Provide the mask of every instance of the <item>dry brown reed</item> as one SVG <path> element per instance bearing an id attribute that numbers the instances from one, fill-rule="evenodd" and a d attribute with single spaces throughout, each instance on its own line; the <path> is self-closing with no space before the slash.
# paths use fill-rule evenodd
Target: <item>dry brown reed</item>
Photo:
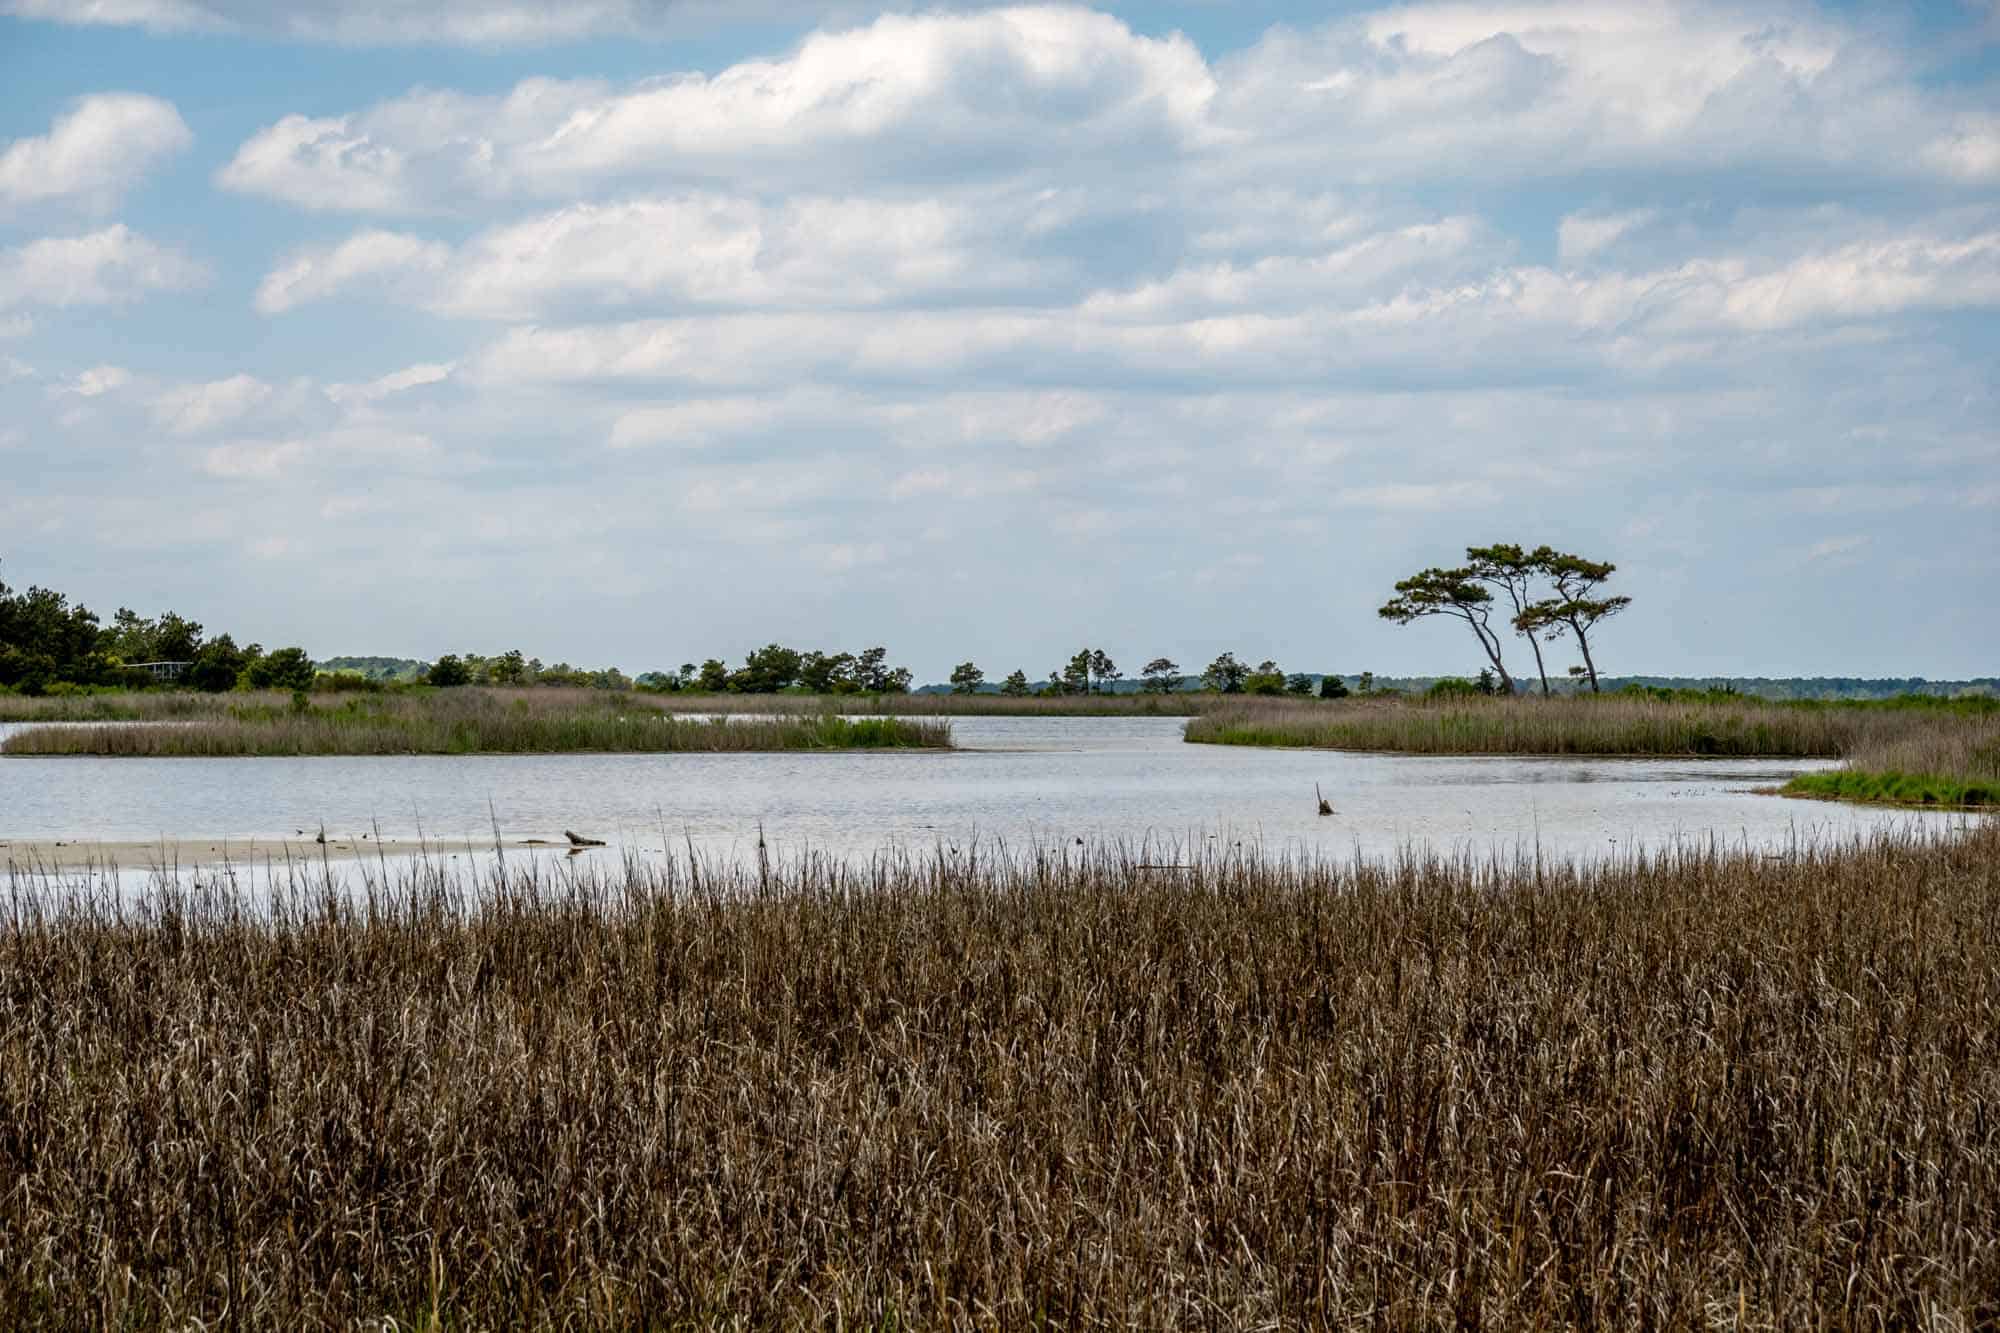
<path id="1" fill-rule="evenodd" d="M 30 727 L 0 740 L 0 755 L 89 755 L 151 757 L 721 751 L 863 748 L 950 748 L 949 723 L 901 718 L 853 718 L 807 711 L 760 717 L 714 717 L 701 721 L 665 713 L 640 696 L 583 689 L 465 689 L 338 697 L 336 701 L 265 702 L 238 696 L 218 712 L 163 724 L 109 722 Z"/>
<path id="2" fill-rule="evenodd" d="M 1361 699 L 1330 704 L 1256 700 L 1219 707 L 1188 725 L 1188 740 L 1237 745 L 1302 746 L 1425 754 L 1476 754 L 1839 757 L 1861 746 L 1963 729 L 1967 718 L 1947 709 L 1796 705 L 1753 700 L 1703 701 L 1616 697 L 1460 697 L 1445 699 Z"/>
<path id="3" fill-rule="evenodd" d="M 732 694 L 664 694 L 650 696 L 653 703 L 672 711 L 703 713 L 757 713 L 797 711 L 904 716 L 1195 716 L 1217 705 L 1225 696 L 1207 692 L 1180 692 L 1169 694 L 1132 693 L 1017 697 L 994 694 L 919 693 L 874 695 Z"/>
<path id="4" fill-rule="evenodd" d="M 217 881 L 158 886 L 142 898 L 18 879 L 0 929 L 0 1327 L 1154 1327 L 1993 1327 L 2000 1303 L 2000 829 L 1988 822 L 1950 840 L 1896 837 L 1767 857 L 1693 848 L 1587 867 L 1404 860 L 1372 868 L 1225 854 L 1161 872 L 1159 851 L 790 864 L 760 873 L 630 865 L 614 876 L 505 874 L 476 885 L 433 866 L 350 890 L 302 879 L 268 898 Z"/>

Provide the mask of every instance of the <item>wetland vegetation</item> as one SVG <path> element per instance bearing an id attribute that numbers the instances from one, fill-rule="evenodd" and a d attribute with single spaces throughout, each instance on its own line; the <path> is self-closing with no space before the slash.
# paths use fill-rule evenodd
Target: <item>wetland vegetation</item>
<path id="1" fill-rule="evenodd" d="M 165 707 L 149 714 L 150 695 L 135 710 L 160 725 L 82 719 L 69 725 L 26 727 L 0 741 L 0 755 L 179 757 L 339 755 L 816 750 L 879 748 L 950 748 L 950 724 L 932 719 L 889 717 L 855 718 L 810 711 L 765 716 L 688 718 L 658 708 L 643 696 L 590 690 L 422 689 L 379 694 L 264 696 L 221 695 L 200 711 L 179 714 Z"/>
<path id="2" fill-rule="evenodd" d="M 1847 762 L 1839 771 L 1802 775 L 1782 789 L 1788 794 L 1922 805 L 1978 806 L 2000 801 L 2000 699 L 1916 697 L 1879 702 L 1771 702 L 1729 695 L 1637 690 L 1613 695 L 1554 698 L 1446 693 L 1436 697 L 1355 700 L 1329 706 L 1278 701 L 1233 702 L 1210 710 L 1187 726 L 1188 741 L 1232 745 L 1323 748 L 1425 754 L 1835 758 Z"/>
<path id="3" fill-rule="evenodd" d="M 2000 1096 L 2000 827 L 1744 856 L 1688 847 L 1587 865 L 1421 859 L 1369 864 L 1095 850 L 698 870 L 687 863 L 471 878 L 432 865 L 344 890 L 307 876 L 255 901 L 223 879 L 161 883 L 137 901 L 50 879 L 15 883 L 0 931 L 0 1324 L 277 1327 L 1264 1326 L 1984 1326 L 1999 1318 L 2000 1149 L 1990 1123 Z"/>

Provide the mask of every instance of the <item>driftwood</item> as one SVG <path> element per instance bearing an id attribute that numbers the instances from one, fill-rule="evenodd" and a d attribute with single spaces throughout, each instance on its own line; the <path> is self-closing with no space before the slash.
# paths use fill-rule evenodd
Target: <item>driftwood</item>
<path id="1" fill-rule="evenodd" d="M 603 840 L 584 837 L 570 830 L 564 830 L 565 836 L 573 847 L 589 847 L 606 845 Z"/>
<path id="2" fill-rule="evenodd" d="M 1320 791 L 1319 783 L 1315 783 L 1315 793 L 1318 800 L 1318 816 L 1330 816 L 1334 814 L 1333 808 Z"/>

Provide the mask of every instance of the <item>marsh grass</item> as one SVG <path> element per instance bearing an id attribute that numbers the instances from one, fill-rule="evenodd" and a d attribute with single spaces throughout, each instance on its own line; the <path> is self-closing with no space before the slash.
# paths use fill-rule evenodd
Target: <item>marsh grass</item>
<path id="1" fill-rule="evenodd" d="M 1363 700 L 1321 706 L 1266 702 L 1227 705 L 1188 724 L 1188 741 L 1234 745 L 1312 747 L 1425 754 L 1508 754 L 1634 756 L 1838 758 L 1847 761 L 1841 770 L 1797 776 L 1780 789 L 1783 794 L 1893 804 L 1964 807 L 2000 804 L 2000 712 L 1990 700 L 1905 699 L 1859 703 L 1782 703 L 1751 700 L 1605 696 L 1601 698 L 1454 698 L 1447 700 Z"/>
<path id="2" fill-rule="evenodd" d="M 1893 804 L 1958 807 L 2000 806 L 2000 719 L 1984 719 L 1949 727 L 1932 726 L 1901 736 L 1871 739 L 1846 752 L 1847 765 L 1838 771 L 1799 775 L 1783 788 L 1789 794 Z"/>
<path id="3" fill-rule="evenodd" d="M 1405 858 L 1387 865 L 1115 851 L 788 863 L 760 873 L 676 864 L 468 877 L 433 866 L 344 887 L 303 872 L 273 894 L 238 891 L 226 877 L 159 883 L 141 897 L 17 877 L 0 938 L 0 1327 L 1330 1327 L 1990 1327 L 2000 1316 L 2000 830 L 1989 822 L 1953 840 L 1906 836 L 1764 857 L 1693 847 L 1586 867 Z"/>
<path id="4" fill-rule="evenodd" d="M 792 711 L 859 713 L 898 716 L 1195 716 L 1217 705 L 1225 696 L 1204 692 L 1181 692 L 1161 695 L 1138 693 L 1014 697 L 995 694 L 963 695 L 944 693 L 864 695 L 748 694 L 651 694 L 652 703 L 671 711 L 703 713 L 762 713 Z"/>
<path id="5" fill-rule="evenodd" d="M 168 757 L 613 752 L 744 751 L 874 748 L 950 748 L 950 724 L 901 718 L 853 718 L 821 713 L 696 720 L 667 714 L 636 695 L 586 690 L 512 690 L 458 689 L 304 700 L 303 708 L 288 696 L 219 695 L 227 704 L 185 720 L 161 718 L 162 725 L 95 723 L 27 728 L 0 742 L 0 752 L 9 755 L 84 755 Z"/>
<path id="6" fill-rule="evenodd" d="M 1840 757 L 1865 744 L 1881 744 L 1917 735 L 1947 735 L 1963 729 L 1979 716 L 1942 706 L 1893 708 L 1862 705 L 1802 705 L 1751 700 L 1701 701 L 1604 696 L 1544 699 L 1522 696 L 1512 698 L 1456 697 L 1445 700 L 1355 700 L 1331 704 L 1247 703 L 1219 708 L 1188 724 L 1189 741 L 1239 745 L 1300 746 L 1423 754 Z"/>

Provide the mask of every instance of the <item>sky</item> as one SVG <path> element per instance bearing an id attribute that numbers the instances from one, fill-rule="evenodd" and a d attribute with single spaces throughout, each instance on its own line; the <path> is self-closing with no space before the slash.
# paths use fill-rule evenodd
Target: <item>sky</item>
<path id="1" fill-rule="evenodd" d="M 1610 562 L 1633 605 L 1593 646 L 1611 674 L 2000 675 L 2000 5 L 1613 3 L 946 5 L 911 10 L 785 0 L 0 0 L 0 580 L 57 587 L 96 609 L 174 610 L 247 639 L 324 655 L 505 651 L 638 672 L 779 643 L 851 652 L 879 643 L 929 681 L 963 661 L 1040 678 L 1085 644 L 1132 671 L 1161 654 L 1195 671 L 1221 650 L 1307 672 L 1472 673 L 1484 660 L 1461 625 L 1380 621 L 1395 580 L 1489 542 L 1545 543 Z"/>

